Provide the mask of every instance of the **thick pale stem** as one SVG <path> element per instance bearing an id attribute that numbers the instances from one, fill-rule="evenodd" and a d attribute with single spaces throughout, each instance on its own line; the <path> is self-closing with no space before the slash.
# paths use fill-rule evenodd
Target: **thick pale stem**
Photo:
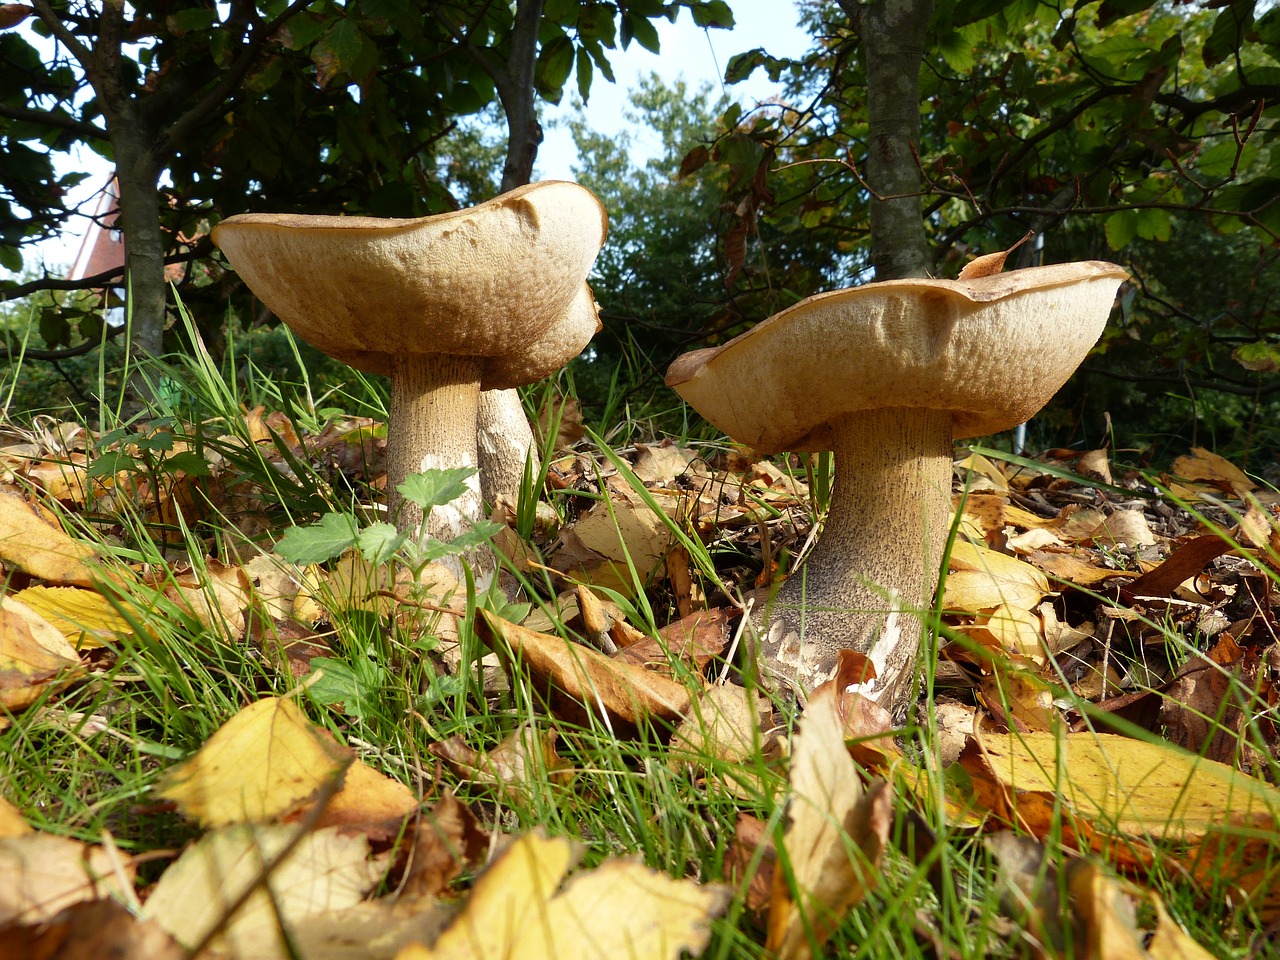
<path id="1" fill-rule="evenodd" d="M 833 675 L 840 649 L 852 649 L 867 655 L 875 665 L 878 677 L 873 694 L 884 707 L 895 709 L 909 690 L 931 592 L 951 519 L 950 494 L 952 419 L 947 412 L 909 409 L 888 409 L 847 415 L 834 424 L 835 477 L 832 500 L 823 531 L 813 552 L 779 589 L 764 618 L 769 628 L 763 648 L 768 668 L 810 690 Z"/>
<path id="2" fill-rule="evenodd" d="M 409 474 L 437 468 L 478 467 L 476 431 L 480 372 L 478 361 L 466 357 L 419 355 L 396 355 L 392 362 L 387 474 L 388 508 L 399 530 L 421 530 L 423 536 L 450 542 L 484 517 L 478 477 L 472 476 L 467 494 L 449 504 L 433 509 L 424 524 L 420 507 L 403 499 L 396 490 Z M 479 551 L 463 557 L 472 567 L 478 584 L 489 582 L 495 564 L 489 551 Z M 446 563 L 461 580 L 461 564 L 456 557 L 447 559 Z"/>
<path id="3" fill-rule="evenodd" d="M 527 459 L 531 459 L 533 475 L 537 475 L 540 461 L 529 422 L 518 394 L 514 389 L 484 391 L 480 396 L 477 424 L 477 434 L 482 496 L 491 504 L 496 503 L 499 496 L 507 498 L 513 506 L 517 504 Z"/>

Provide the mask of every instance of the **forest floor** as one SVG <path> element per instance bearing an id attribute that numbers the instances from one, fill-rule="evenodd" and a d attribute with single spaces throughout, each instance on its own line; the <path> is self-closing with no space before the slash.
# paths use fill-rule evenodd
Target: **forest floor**
<path id="1" fill-rule="evenodd" d="M 0 876 L 0 956 L 480 957 L 937 957 L 1264 958 L 1280 954 L 1280 655 L 1273 607 L 1280 570 L 1280 495 L 1209 450 L 1190 450 L 1162 474 L 1121 468 L 1101 450 L 1016 457 L 981 447 L 957 450 L 950 566 L 932 612 L 915 702 L 906 717 L 891 717 L 843 674 L 798 705 L 769 697 L 734 659 L 742 595 L 793 568 L 830 491 L 826 459 L 766 461 L 723 445 L 627 438 L 615 448 L 575 423 L 571 405 L 561 408 L 542 479 L 484 529 L 520 590 L 516 601 L 447 575 L 442 546 L 419 550 L 379 515 L 386 429 L 370 418 L 244 405 L 205 381 L 203 405 L 108 430 L 48 418 L 4 426 L 0 441 Z M 412 493 L 428 509 L 456 494 L 458 475 L 428 474 Z"/>

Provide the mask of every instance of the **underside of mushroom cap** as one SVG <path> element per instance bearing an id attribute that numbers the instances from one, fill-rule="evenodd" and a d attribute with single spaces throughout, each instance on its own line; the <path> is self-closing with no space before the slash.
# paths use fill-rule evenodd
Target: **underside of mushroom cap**
<path id="1" fill-rule="evenodd" d="M 1024 269 L 965 281 L 914 279 L 887 281 L 813 296 L 775 315 L 722 346 L 686 354 L 671 365 L 665 381 L 709 421 L 731 437 L 764 452 L 831 449 L 828 422 L 841 415 L 870 409 L 919 408 L 951 411 L 955 439 L 1001 432 L 1029 419 L 1061 387 L 1101 335 L 1125 270 L 1108 262 L 1090 261 Z"/>
<path id="2" fill-rule="evenodd" d="M 442 354 L 497 358 L 532 351 L 552 365 L 513 365 L 529 376 L 521 384 L 543 376 L 583 349 L 581 304 L 584 281 L 604 241 L 607 216 L 593 193 L 572 182 L 548 181 L 525 186 L 470 209 L 412 220 L 348 217 L 246 214 L 228 218 L 215 227 L 212 238 L 255 294 L 300 336 L 329 355 L 369 372 L 388 373 L 391 355 Z M 544 339 L 567 319 L 577 318 L 564 331 L 580 340 L 549 351 Z"/>

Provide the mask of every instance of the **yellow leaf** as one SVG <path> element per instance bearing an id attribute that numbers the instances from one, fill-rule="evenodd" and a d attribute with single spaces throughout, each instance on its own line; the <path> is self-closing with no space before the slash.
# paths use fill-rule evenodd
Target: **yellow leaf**
<path id="1" fill-rule="evenodd" d="M 73 679 L 80 667 L 79 657 L 57 628 L 47 622 L 34 610 L 10 596 L 2 596 L 0 600 L 0 705 L 12 713 L 23 709 L 38 699 L 50 684 L 60 687 Z"/>
<path id="2" fill-rule="evenodd" d="M 674 879 L 633 862 L 613 860 L 572 879 L 558 895 L 556 891 L 578 855 L 570 841 L 549 839 L 536 833 L 518 839 L 480 876 L 461 915 L 444 931 L 432 949 L 415 946 L 401 951 L 397 960 L 613 960 L 624 957 L 651 960 L 677 960 L 685 950 L 697 955 L 709 941 L 709 920 L 724 910 L 731 893 L 724 887 Z"/>
<path id="3" fill-rule="evenodd" d="M 1025 610 L 1033 609 L 1049 591 L 1048 580 L 1042 572 L 1021 560 L 958 539 L 952 544 L 951 559 L 952 572 L 947 575 L 943 605 L 952 610 L 975 611 L 996 608 L 1002 605 Z"/>
<path id="4" fill-rule="evenodd" d="M 15 495 L 0 492 L 0 559 L 15 566 L 36 578 L 52 582 L 87 587 L 93 586 L 93 578 L 87 561 L 94 557 L 94 550 L 87 545 L 73 540 L 62 531 L 46 522 L 34 508 Z"/>
<path id="5" fill-rule="evenodd" d="M 1191 455 L 1177 458 L 1172 465 L 1171 473 L 1186 480 L 1197 481 L 1207 481 L 1230 489 L 1239 494 L 1256 488 L 1256 484 L 1242 471 L 1224 458 L 1206 449 L 1193 447 Z"/>
<path id="6" fill-rule="evenodd" d="M 282 817 L 305 803 L 348 765 L 353 753 L 336 743 L 307 721 L 294 701 L 269 697 L 244 708 L 219 729 L 197 753 L 167 772 L 157 793 L 175 802 L 183 813 L 213 827 Z"/>
<path id="7" fill-rule="evenodd" d="M 311 918 L 347 908 L 359 902 L 381 875 L 381 868 L 369 859 L 369 845 L 363 837 L 344 836 L 333 827 L 308 833 L 267 875 L 268 891 L 259 888 L 228 921 L 218 939 L 230 956 L 266 959 L 291 956 L 279 932 L 282 923 L 288 932 L 299 928 Z M 206 834 L 163 873 L 146 903 L 146 914 L 186 947 L 193 947 L 220 922 L 243 893 L 263 879 L 266 864 L 276 862 L 297 832 L 294 827 L 238 824 Z"/>
<path id="8" fill-rule="evenodd" d="M 781 960 L 805 960 L 813 947 L 820 948 L 846 915 L 878 881 L 878 863 L 892 822 L 892 789 L 880 780 L 865 793 L 855 765 L 845 746 L 844 728 L 837 711 L 835 685 L 824 685 L 810 697 L 794 738 L 790 777 L 791 794 L 787 825 L 780 844 L 790 868 L 793 896 L 783 869 L 776 869 L 769 913 L 767 947 Z"/>
<path id="9" fill-rule="evenodd" d="M 1120 866 L 1148 868 L 1157 849 L 1207 886 L 1227 882 L 1251 900 L 1251 907 L 1265 919 L 1280 916 L 1280 897 L 1272 876 L 1280 859 L 1280 790 L 1227 766 L 1174 748 L 1110 734 L 1072 734 L 1032 733 L 1001 735 L 979 733 L 982 761 L 963 760 L 981 796 L 983 779 L 994 778 L 999 795 L 984 798 L 994 810 L 1042 837 L 1056 829 L 1054 808 L 1064 803 L 1079 844 L 1105 850 Z"/>
<path id="10" fill-rule="evenodd" d="M 55 626 L 76 649 L 83 650 L 97 649 L 121 637 L 133 635 L 133 629 L 106 597 L 95 591 L 69 587 L 33 586 L 12 595 L 41 614 L 48 622 Z"/>

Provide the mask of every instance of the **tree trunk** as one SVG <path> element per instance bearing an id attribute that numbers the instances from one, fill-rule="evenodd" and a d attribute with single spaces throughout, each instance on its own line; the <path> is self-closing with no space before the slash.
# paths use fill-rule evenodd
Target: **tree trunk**
<path id="1" fill-rule="evenodd" d="M 920 126 L 919 77 L 933 0 L 878 0 L 864 9 L 860 21 L 861 46 L 867 69 L 868 147 L 866 181 L 873 194 L 870 205 L 872 257 L 876 281 L 926 275 L 930 260 L 920 201 L 921 183 L 918 154 Z"/>

